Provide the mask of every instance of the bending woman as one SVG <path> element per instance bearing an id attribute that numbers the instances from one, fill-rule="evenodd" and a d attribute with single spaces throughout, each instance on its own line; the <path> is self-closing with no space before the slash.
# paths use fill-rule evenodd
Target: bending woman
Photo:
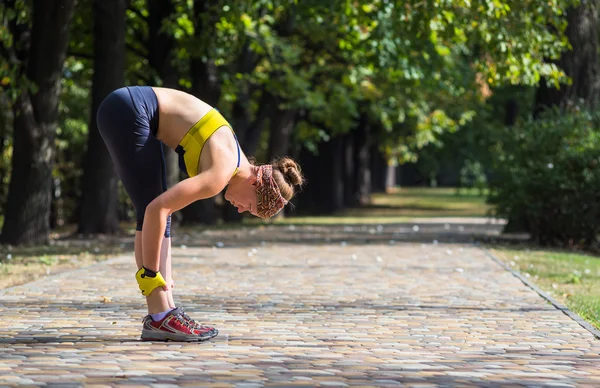
<path id="1" fill-rule="evenodd" d="M 240 148 L 232 128 L 219 112 L 204 102 L 187 93 L 173 89 L 135 86 L 118 89 L 106 97 L 97 111 L 98 128 L 113 160 L 120 178 L 135 207 L 137 222 L 135 240 L 135 258 L 138 270 L 135 277 L 148 305 L 148 315 L 143 319 L 142 340 L 198 341 L 212 338 L 218 334 L 218 330 L 195 322 L 182 309 L 175 306 L 172 293 L 173 285 L 170 252 L 170 226 L 171 214 L 198 200 L 217 196 L 226 186 L 225 198 L 241 212 L 247 211 L 258 217 L 267 218 L 274 216 L 285 206 L 295 193 L 294 186 L 304 182 L 296 162 L 286 157 L 271 164 L 257 166 L 250 163 Z M 179 158 L 179 168 L 190 177 L 167 189 L 165 164 L 162 143 L 176 151 Z"/>

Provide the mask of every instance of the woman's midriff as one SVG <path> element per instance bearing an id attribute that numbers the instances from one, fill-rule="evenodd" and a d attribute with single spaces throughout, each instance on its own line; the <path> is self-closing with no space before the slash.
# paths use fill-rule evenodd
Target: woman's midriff
<path id="1" fill-rule="evenodd" d="M 175 149 L 192 126 L 200 120 L 212 107 L 193 96 L 187 93 L 172 89 L 159 88 L 155 87 L 154 90 L 157 97 L 159 108 L 159 124 L 157 134 L 157 138 L 171 148 Z"/>

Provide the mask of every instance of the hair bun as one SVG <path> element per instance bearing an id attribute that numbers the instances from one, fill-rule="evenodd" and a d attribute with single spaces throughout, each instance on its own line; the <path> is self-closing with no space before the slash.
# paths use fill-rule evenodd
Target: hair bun
<path id="1" fill-rule="evenodd" d="M 288 157 L 284 157 L 277 160 L 272 163 L 273 167 L 274 167 L 280 171 L 288 182 L 293 185 L 302 185 L 304 181 L 300 168 L 295 161 Z"/>

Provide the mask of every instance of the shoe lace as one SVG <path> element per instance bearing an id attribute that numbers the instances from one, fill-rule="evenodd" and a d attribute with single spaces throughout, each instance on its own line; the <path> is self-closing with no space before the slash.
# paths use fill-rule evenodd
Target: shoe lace
<path id="1" fill-rule="evenodd" d="M 200 325 L 190 317 L 186 314 L 184 313 L 183 315 L 186 320 L 195 327 L 199 327 L 202 325 Z"/>
<path id="2" fill-rule="evenodd" d="M 180 307 L 180 315 L 184 317 L 188 322 L 194 326 L 194 328 L 202 328 L 202 326 L 193 319 L 185 312 L 183 308 Z"/>
<path id="3" fill-rule="evenodd" d="M 175 316 L 175 317 L 179 323 L 180 323 L 184 326 L 191 329 L 195 329 L 194 325 L 191 325 L 189 321 L 186 320 L 182 313 L 180 313 Z"/>

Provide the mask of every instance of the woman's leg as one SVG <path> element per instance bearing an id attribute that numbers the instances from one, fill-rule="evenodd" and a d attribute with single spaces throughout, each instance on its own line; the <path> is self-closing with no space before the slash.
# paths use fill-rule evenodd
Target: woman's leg
<path id="1" fill-rule="evenodd" d="M 138 93 L 136 102 L 128 88 L 121 88 L 108 95 L 98 109 L 97 116 L 98 128 L 112 158 L 116 169 L 126 191 L 131 199 L 136 211 L 137 219 L 135 242 L 135 257 L 137 266 L 136 270 L 142 267 L 143 259 L 141 232 L 145 208 L 151 201 L 166 190 L 164 164 L 164 157 L 161 143 L 151 133 L 151 117 L 147 116 L 147 111 L 139 104 L 144 97 Z M 147 298 L 149 314 L 155 314 L 170 310 L 169 295 L 164 289 L 160 288 L 153 291 Z M 167 228 L 165 235 L 169 233 Z"/>
<path id="2" fill-rule="evenodd" d="M 167 292 L 167 297 L 169 306 L 171 309 L 176 307 L 174 302 L 172 290 L 174 286 L 172 274 L 171 261 L 171 237 L 164 237 L 162 243 L 161 248 L 160 267 L 160 271 L 165 279 L 169 288 Z"/>
<path id="3" fill-rule="evenodd" d="M 175 307 L 172 303 L 172 290 L 166 291 L 161 288 L 157 288 L 146 298 L 148 309 L 148 314 L 156 314 L 168 311 Z M 142 235 L 141 231 L 136 231 L 134 247 L 135 252 L 136 268 L 138 269 L 142 267 Z M 169 270 L 169 276 L 165 273 L 163 273 L 163 269 L 161 264 L 160 272 L 168 283 L 171 275 Z M 163 244 L 164 246 L 164 239 Z M 162 264 L 162 257 L 161 262 Z"/>

